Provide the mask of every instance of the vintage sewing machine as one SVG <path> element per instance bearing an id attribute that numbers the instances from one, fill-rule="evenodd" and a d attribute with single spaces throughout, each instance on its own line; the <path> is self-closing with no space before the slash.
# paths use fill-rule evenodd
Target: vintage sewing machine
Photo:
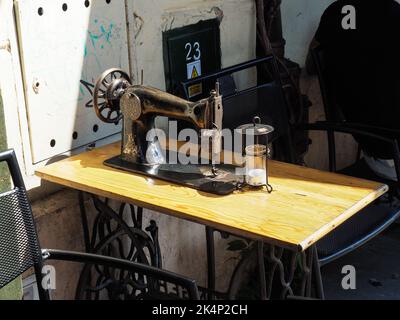
<path id="1" fill-rule="evenodd" d="M 139 85 L 132 85 L 128 74 L 118 69 L 111 69 L 104 72 L 96 83 L 93 95 L 94 110 L 101 120 L 108 123 L 116 123 L 123 119 L 123 127 L 121 155 L 105 161 L 106 165 L 116 168 L 150 176 L 180 184 L 204 191 L 222 195 L 233 192 L 241 178 L 236 175 L 234 165 L 218 164 L 219 155 L 222 149 L 221 136 L 223 113 L 222 97 L 219 93 L 218 82 L 208 98 L 195 102 L 191 102 L 157 89 Z M 211 142 L 209 146 L 210 164 L 192 164 L 172 163 L 166 160 L 166 153 L 155 134 L 149 140 L 149 131 L 155 128 L 155 120 L 157 116 L 164 116 L 171 119 L 184 121 L 193 126 L 200 133 L 200 138 L 207 139 Z"/>

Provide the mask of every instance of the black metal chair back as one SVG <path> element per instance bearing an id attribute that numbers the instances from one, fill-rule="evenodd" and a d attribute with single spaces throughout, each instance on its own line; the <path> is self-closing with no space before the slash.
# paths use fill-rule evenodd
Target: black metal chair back
<path id="1" fill-rule="evenodd" d="M 215 83 L 219 80 L 224 107 L 223 128 L 234 130 L 240 125 L 252 122 L 254 116 L 259 116 L 262 122 L 269 125 L 272 125 L 275 129 L 272 139 L 274 143 L 275 158 L 283 161 L 292 162 L 294 158 L 293 153 L 293 148 L 288 117 L 288 109 L 283 91 L 276 59 L 272 54 L 261 59 L 256 59 L 226 68 L 214 73 L 206 75 L 186 81 L 182 83 L 184 98 L 195 100 L 208 96 L 209 92 L 215 87 Z M 259 69 L 264 68 L 271 76 L 272 81 L 268 81 L 260 83 L 253 87 L 240 91 L 237 90 L 232 74 L 255 67 Z M 190 87 L 201 84 L 203 91 L 203 95 L 190 98 Z"/>
<path id="2" fill-rule="evenodd" d="M 30 268 L 34 267 L 40 299 L 49 299 L 49 292 L 43 288 L 42 283 L 43 277 L 42 272 L 44 260 L 57 260 L 83 263 L 91 269 L 91 273 L 93 277 L 95 272 L 99 273 L 98 281 L 91 286 L 78 286 L 76 297 L 83 298 L 99 298 L 102 290 L 108 293 L 107 297 L 113 299 L 139 299 L 143 300 L 152 299 L 190 299 L 195 300 L 199 299 L 198 289 L 194 280 L 154 267 L 126 260 L 92 254 L 47 249 L 41 250 L 33 216 L 23 180 L 14 151 L 8 150 L 0 154 L 0 164 L 6 161 L 12 178 L 13 188 L 0 194 L 0 289 L 8 284 Z"/>
<path id="3" fill-rule="evenodd" d="M 325 111 L 326 121 L 305 125 L 308 130 L 326 131 L 328 136 L 329 158 L 330 171 L 338 172 L 347 175 L 380 182 L 390 185 L 389 200 L 394 196 L 398 196 L 400 180 L 400 154 L 399 143 L 400 131 L 374 126 L 362 122 L 367 119 L 347 119 L 343 108 L 336 98 L 338 90 L 328 67 L 331 58 L 321 45 L 312 50 L 313 61 L 317 71 Z M 321 265 L 326 264 L 356 249 L 381 233 L 400 217 L 400 208 L 395 202 L 391 206 L 379 199 L 372 204 L 363 209 L 318 242 L 317 246 Z M 359 147 L 369 155 L 374 157 L 394 160 L 394 168 L 397 174 L 397 181 L 386 179 L 379 176 L 371 169 L 363 159 L 358 159 L 352 165 L 337 171 L 336 166 L 336 150 L 335 133 L 351 134 L 359 144 Z M 342 96 L 346 93 L 341 91 Z"/>
<path id="4" fill-rule="evenodd" d="M 228 97 L 237 93 L 237 87 L 233 75 L 238 72 L 250 69 L 255 67 L 260 68 L 261 66 L 268 69 L 272 74 L 271 78 L 279 81 L 280 77 L 275 57 L 270 55 L 265 57 L 251 60 L 219 70 L 215 72 L 191 79 L 182 82 L 182 96 L 186 99 L 193 101 L 208 97 L 211 90 L 215 89 L 215 85 L 218 80 L 220 83 L 220 91 L 224 98 Z M 192 96 L 190 88 L 197 85 L 201 85 L 201 94 Z"/>
<path id="5" fill-rule="evenodd" d="M 326 60 L 327 58 L 323 47 L 319 45 L 311 50 L 313 61 L 317 72 L 323 104 L 326 120 L 332 122 L 341 122 L 346 120 L 340 108 L 335 101 L 335 97 L 333 85 L 329 85 L 329 72 L 327 66 Z"/>
<path id="6" fill-rule="evenodd" d="M 311 50 L 311 52 L 318 76 L 323 103 L 326 119 L 326 121 L 335 123 L 346 122 L 359 123 L 367 126 L 371 123 L 374 123 L 374 119 L 369 119 L 368 123 L 365 123 L 365 119 L 346 119 L 346 112 L 341 104 L 337 101 L 338 91 L 336 87 L 334 79 L 330 73 L 328 65 L 329 65 L 328 59 L 332 59 L 321 45 L 319 45 Z M 383 159 L 392 159 L 392 150 L 381 145 L 376 144 L 375 140 L 361 135 L 351 134 L 358 143 L 361 149 L 366 152 L 370 156 Z M 367 129 L 372 132 L 381 133 L 372 126 L 370 128 L 364 127 L 364 129 Z M 389 113 L 387 116 L 392 117 Z M 352 88 L 348 88 L 348 90 L 352 90 Z M 340 93 L 343 97 L 343 92 Z M 399 139 L 400 135 L 397 135 Z M 395 132 L 393 135 L 396 136 Z"/>
<path id="7" fill-rule="evenodd" d="M 14 151 L 10 150 L 0 153 L 0 163 L 6 162 L 12 178 L 13 188 L 0 194 L 0 288 L 11 282 L 28 269 L 34 267 L 36 275 L 41 278 L 42 262 L 43 264 L 41 253 L 30 204 L 28 200 L 24 184 Z"/>

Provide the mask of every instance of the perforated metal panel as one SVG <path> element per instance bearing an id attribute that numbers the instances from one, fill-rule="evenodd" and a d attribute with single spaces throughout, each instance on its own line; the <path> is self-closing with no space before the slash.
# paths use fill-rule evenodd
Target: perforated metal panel
<path id="1" fill-rule="evenodd" d="M 21 51 L 21 55 L 33 162 L 36 163 L 91 142 L 120 132 L 120 126 L 100 122 L 93 111 L 91 91 L 98 76 L 107 68 L 117 67 L 128 71 L 128 47 L 125 2 L 120 0 L 53 0 L 49 1 L 39 0 L 16 0 L 17 27 Z"/>

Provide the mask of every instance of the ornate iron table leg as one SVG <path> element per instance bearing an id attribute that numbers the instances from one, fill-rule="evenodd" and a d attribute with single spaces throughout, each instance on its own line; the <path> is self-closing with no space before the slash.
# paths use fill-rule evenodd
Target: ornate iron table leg
<path id="1" fill-rule="evenodd" d="M 260 294 L 261 300 L 267 300 L 267 296 L 266 277 L 265 269 L 264 252 L 264 243 L 261 241 L 257 241 L 257 258 L 259 267 L 260 287 Z"/>
<path id="2" fill-rule="evenodd" d="M 207 261 L 208 279 L 207 283 L 208 291 L 207 297 L 211 300 L 215 298 L 213 293 L 215 290 L 215 257 L 214 236 L 214 231 L 215 230 L 210 227 L 206 226 L 206 232 L 207 254 Z"/>
<path id="3" fill-rule="evenodd" d="M 252 253 L 246 254 L 238 264 L 236 269 L 233 274 L 230 285 L 229 298 L 234 299 L 241 295 L 241 290 L 245 288 L 248 293 L 249 287 L 249 283 L 253 283 L 252 292 L 252 297 L 259 299 L 270 299 L 309 298 L 313 296 L 324 300 L 323 288 L 317 253 L 315 245 L 304 252 L 291 251 L 272 245 L 264 244 L 260 241 L 253 244 Z M 315 283 L 315 292 L 312 290 Z"/>
<path id="4" fill-rule="evenodd" d="M 207 261 L 207 287 L 205 291 L 206 293 L 206 298 L 210 300 L 219 299 L 227 299 L 227 293 L 216 292 L 216 282 L 215 259 L 215 248 L 214 233 L 216 232 L 220 233 L 222 239 L 229 239 L 230 234 L 213 228 L 208 226 L 205 227 L 206 235 Z M 204 298 L 204 295 L 201 297 Z"/>
<path id="5" fill-rule="evenodd" d="M 315 277 L 316 291 L 317 298 L 321 299 L 325 299 L 323 284 L 321 273 L 319 260 L 318 255 L 317 247 L 315 246 L 312 247 L 313 253 L 313 266 L 315 270 L 314 273 Z"/>
<path id="6" fill-rule="evenodd" d="M 90 234 L 88 222 L 86 210 L 84 203 L 84 195 L 82 191 L 79 191 L 78 194 L 79 205 L 80 209 L 82 226 L 83 230 L 83 234 L 85 246 L 86 253 L 90 253 L 91 251 Z"/>
<path id="7" fill-rule="evenodd" d="M 312 276 L 315 275 L 317 292 L 313 295 L 323 300 L 323 291 L 322 280 L 318 263 L 318 258 L 315 246 L 314 246 L 303 252 L 290 251 L 270 245 L 266 257 L 267 261 L 273 265 L 272 273 L 269 277 L 269 286 L 272 287 L 274 277 L 275 279 L 275 285 L 281 286 L 281 291 L 279 297 L 281 299 L 286 299 L 289 297 L 297 297 L 310 298 L 312 295 Z M 270 289 L 269 293 L 271 298 L 273 296 Z"/>
<path id="8" fill-rule="evenodd" d="M 89 196 L 96 210 L 96 214 L 94 218 L 92 230 L 90 231 L 88 219 L 84 201 L 84 196 L 83 192 L 79 192 L 79 201 L 86 252 L 106 255 L 151 265 L 159 268 L 162 267 L 160 249 L 158 241 L 158 228 L 155 221 L 150 221 L 150 224 L 144 231 L 142 227 L 143 212 L 143 208 L 137 207 L 124 203 L 120 204 L 119 209 L 115 211 L 110 207 L 108 199 L 102 200 L 97 196 L 90 194 Z M 141 280 L 132 278 L 131 274 L 120 273 L 116 275 L 108 268 L 100 268 L 97 266 L 85 265 L 81 273 L 76 294 L 77 299 L 94 297 L 96 300 L 100 297 L 99 292 L 106 289 L 109 297 L 113 298 L 122 296 L 129 297 L 127 290 L 128 285 Z M 97 277 L 93 277 L 96 273 Z"/>

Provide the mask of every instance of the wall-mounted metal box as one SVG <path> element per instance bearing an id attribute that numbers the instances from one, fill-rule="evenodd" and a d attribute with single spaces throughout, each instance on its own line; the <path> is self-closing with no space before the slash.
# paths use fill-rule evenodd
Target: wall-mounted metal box
<path id="1" fill-rule="evenodd" d="M 221 51 L 219 21 L 216 19 L 210 19 L 179 28 L 163 32 L 163 42 L 164 62 L 166 86 L 167 91 L 176 94 L 180 93 L 180 85 L 182 81 L 215 71 L 221 69 Z M 199 85 L 189 89 L 189 96 L 192 98 L 207 92 L 211 88 L 203 88 Z"/>

